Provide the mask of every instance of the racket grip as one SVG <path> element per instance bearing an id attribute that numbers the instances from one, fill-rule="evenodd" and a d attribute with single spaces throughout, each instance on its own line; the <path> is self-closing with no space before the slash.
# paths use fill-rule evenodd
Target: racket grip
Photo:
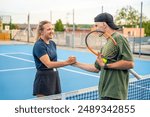
<path id="1" fill-rule="evenodd" d="M 129 69 L 129 72 L 135 77 L 136 77 L 139 81 L 142 77 L 138 74 L 132 69 Z"/>

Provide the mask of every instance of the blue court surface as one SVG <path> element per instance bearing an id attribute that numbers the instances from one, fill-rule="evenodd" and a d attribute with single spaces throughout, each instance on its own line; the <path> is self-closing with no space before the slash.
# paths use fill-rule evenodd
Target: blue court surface
<path id="1" fill-rule="evenodd" d="M 32 50 L 33 46 L 31 45 L 23 44 L 25 45 L 0 45 L 0 100 L 21 100 L 34 98 L 34 96 L 32 96 L 32 93 L 33 83 L 36 71 L 34 61 L 33 62 Z M 77 90 L 94 86 L 97 86 L 99 82 L 99 74 L 97 73 L 92 73 L 70 66 L 65 66 L 67 67 L 58 68 L 61 81 L 62 92 L 67 92 Z M 96 59 L 94 55 L 88 52 L 73 51 L 73 50 L 58 49 L 57 51 L 58 55 L 58 61 L 66 60 L 68 56 L 72 55 L 76 56 L 78 61 L 86 63 L 94 63 Z M 134 69 L 138 74 L 143 75 L 149 75 L 150 73 L 150 60 L 135 59 L 135 67 Z"/>

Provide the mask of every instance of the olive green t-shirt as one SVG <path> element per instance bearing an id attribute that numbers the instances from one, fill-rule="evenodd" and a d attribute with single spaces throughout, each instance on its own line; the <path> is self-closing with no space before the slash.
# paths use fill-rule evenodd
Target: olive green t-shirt
<path id="1" fill-rule="evenodd" d="M 99 86 L 99 91 L 100 97 L 109 97 L 119 99 L 127 99 L 128 88 L 129 76 L 129 72 L 128 70 L 110 69 L 105 70 L 105 69 L 100 67 L 97 62 L 95 62 L 95 66 L 96 68 L 101 70 Z M 121 60 L 133 61 L 133 58 L 129 44 L 126 38 L 120 34 L 116 32 L 111 36 L 115 39 L 115 40 L 117 43 L 116 47 L 118 50 L 118 54 L 116 58 L 115 56 L 115 60 L 108 60 L 107 63 L 110 63 Z M 102 54 L 108 53 L 105 51 L 111 51 L 111 47 L 108 46 L 107 49 L 105 47 L 101 50 Z"/>

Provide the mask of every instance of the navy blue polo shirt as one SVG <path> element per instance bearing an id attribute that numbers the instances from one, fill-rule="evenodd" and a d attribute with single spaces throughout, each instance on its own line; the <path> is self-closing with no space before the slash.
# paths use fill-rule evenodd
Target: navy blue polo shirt
<path id="1" fill-rule="evenodd" d="M 39 70 L 47 69 L 47 67 L 41 62 L 39 58 L 46 54 L 48 54 L 49 57 L 51 61 L 57 61 L 57 60 L 56 45 L 54 41 L 50 40 L 49 44 L 47 44 L 41 39 L 40 39 L 34 44 L 33 51 L 33 55 L 35 63 L 35 65 L 38 71 Z"/>

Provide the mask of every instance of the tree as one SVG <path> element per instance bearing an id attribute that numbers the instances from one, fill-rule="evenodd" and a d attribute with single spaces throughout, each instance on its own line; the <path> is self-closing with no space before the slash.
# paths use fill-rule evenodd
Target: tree
<path id="1" fill-rule="evenodd" d="M 140 22 L 140 13 L 132 7 L 130 6 L 126 6 L 128 7 L 124 7 L 119 10 L 117 10 L 117 14 L 115 20 L 118 25 L 128 27 L 135 27 L 139 26 Z M 143 21 L 145 21 L 148 19 L 144 16 L 142 17 Z"/>
<path id="2" fill-rule="evenodd" d="M 16 24 L 11 24 L 11 29 L 19 29 L 19 26 Z"/>
<path id="3" fill-rule="evenodd" d="M 55 31 L 59 31 L 60 32 L 64 31 L 64 25 L 62 23 L 61 19 L 60 19 L 56 21 L 55 27 Z"/>
<path id="4" fill-rule="evenodd" d="M 144 36 L 150 36 L 150 20 L 148 21 L 144 21 L 142 24 L 142 26 L 145 30 L 145 34 L 147 35 Z"/>
<path id="5" fill-rule="evenodd" d="M 4 23 L 3 26 L 4 28 L 6 25 L 10 26 L 10 30 L 15 29 L 19 29 L 19 26 L 16 24 L 10 24 Z"/>

